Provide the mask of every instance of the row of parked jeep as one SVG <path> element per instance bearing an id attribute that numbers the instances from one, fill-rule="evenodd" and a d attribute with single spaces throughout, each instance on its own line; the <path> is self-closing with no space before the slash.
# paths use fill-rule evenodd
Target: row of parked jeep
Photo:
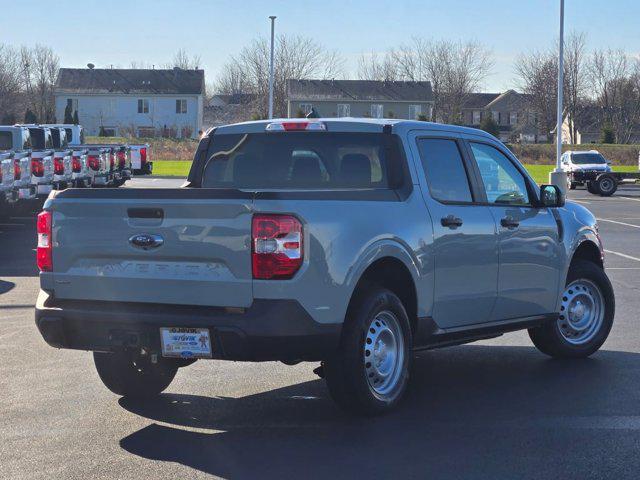
<path id="1" fill-rule="evenodd" d="M 52 190 L 58 190 L 67 188 L 120 187 L 135 174 L 151 174 L 152 164 L 149 158 L 149 144 L 86 144 L 82 125 L 60 124 L 22 124 L 10 126 L 0 126 L 0 216 L 9 216 L 20 204 L 46 198 Z"/>

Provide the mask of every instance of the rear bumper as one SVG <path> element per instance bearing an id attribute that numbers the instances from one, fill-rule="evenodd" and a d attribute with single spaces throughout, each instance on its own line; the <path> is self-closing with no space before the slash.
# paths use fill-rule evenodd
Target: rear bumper
<path id="1" fill-rule="evenodd" d="M 37 300 L 35 314 L 37 327 L 47 343 L 52 347 L 99 351 L 112 351 L 130 348 L 147 348 L 153 352 L 160 352 L 159 327 L 201 327 L 210 329 L 214 347 L 213 358 L 233 360 L 256 361 L 278 360 L 287 361 L 320 361 L 337 348 L 342 324 L 321 324 L 314 321 L 297 301 L 289 300 L 256 299 L 251 307 L 244 309 L 233 309 L 172 305 L 62 300 L 55 299 L 45 291 L 41 291 Z"/>

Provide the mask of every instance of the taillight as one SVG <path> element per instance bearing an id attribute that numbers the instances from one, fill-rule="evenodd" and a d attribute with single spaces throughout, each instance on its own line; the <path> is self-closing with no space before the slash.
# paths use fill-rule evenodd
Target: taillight
<path id="1" fill-rule="evenodd" d="M 143 165 L 147 163 L 147 152 L 146 148 L 141 148 L 140 151 L 140 155 L 141 165 Z"/>
<path id="2" fill-rule="evenodd" d="M 37 216 L 37 233 L 38 237 L 37 252 L 37 267 L 42 272 L 52 271 L 52 217 L 51 212 L 43 211 Z"/>
<path id="3" fill-rule="evenodd" d="M 42 177 L 44 174 L 44 166 L 42 160 L 37 158 L 32 158 L 31 162 L 31 166 L 32 174 L 37 177 Z"/>
<path id="4" fill-rule="evenodd" d="M 100 160 L 98 156 L 94 155 L 90 155 L 87 157 L 87 161 L 89 166 L 92 170 L 96 171 L 100 169 Z"/>
<path id="5" fill-rule="evenodd" d="M 63 175 L 64 173 L 64 167 L 63 158 L 61 157 L 55 157 L 54 160 L 54 173 L 57 175 Z"/>
<path id="6" fill-rule="evenodd" d="M 80 157 L 76 156 L 72 156 L 72 171 L 76 173 L 77 173 L 81 172 L 82 168 Z"/>
<path id="7" fill-rule="evenodd" d="M 118 165 L 121 169 L 125 167 L 125 164 L 126 156 L 125 152 L 120 151 L 118 152 L 117 153 Z"/>
<path id="8" fill-rule="evenodd" d="M 326 131 L 326 124 L 322 122 L 314 121 L 285 121 L 283 122 L 273 122 L 266 125 L 265 130 L 270 132 L 287 131 Z"/>
<path id="9" fill-rule="evenodd" d="M 290 279 L 299 269 L 303 261 L 303 237 L 302 226 L 299 220 L 289 215 L 259 214 L 252 217 L 252 270 L 254 279 Z"/>
<path id="10" fill-rule="evenodd" d="M 14 180 L 19 180 L 21 176 L 21 169 L 20 165 L 19 160 L 15 160 L 14 163 Z"/>

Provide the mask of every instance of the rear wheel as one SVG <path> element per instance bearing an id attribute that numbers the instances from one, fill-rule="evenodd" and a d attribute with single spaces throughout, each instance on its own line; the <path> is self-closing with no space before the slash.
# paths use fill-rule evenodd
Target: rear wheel
<path id="1" fill-rule="evenodd" d="M 148 355 L 144 356 L 127 351 L 110 353 L 94 352 L 94 362 L 99 376 L 106 387 L 114 393 L 125 397 L 138 398 L 146 398 L 158 395 L 168 387 L 177 373 L 178 363 L 159 357 L 157 363 L 153 363 Z"/>
<path id="2" fill-rule="evenodd" d="M 588 181 L 586 185 L 587 185 L 587 189 L 589 193 L 596 195 L 598 195 L 601 193 L 600 192 L 595 181 Z"/>
<path id="3" fill-rule="evenodd" d="M 603 269 L 594 263 L 577 259 L 572 264 L 569 271 L 565 288 L 562 294 L 558 321 L 530 329 L 529 334 L 535 346 L 544 353 L 553 357 L 576 358 L 586 357 L 597 351 L 607 338 L 613 323 L 615 307 L 615 299 L 611 284 Z"/>
<path id="4" fill-rule="evenodd" d="M 408 382 L 412 339 L 408 318 L 404 307 L 398 297 L 390 291 L 382 288 L 375 288 L 357 298 L 347 314 L 340 344 L 338 351 L 324 362 L 324 370 L 330 394 L 340 407 L 352 413 L 360 415 L 371 415 L 380 414 L 390 410 L 401 400 Z"/>
<path id="5" fill-rule="evenodd" d="M 597 187 L 601 196 L 610 196 L 614 194 L 617 189 L 618 185 L 616 180 L 613 176 L 609 175 L 601 175 L 596 182 Z"/>

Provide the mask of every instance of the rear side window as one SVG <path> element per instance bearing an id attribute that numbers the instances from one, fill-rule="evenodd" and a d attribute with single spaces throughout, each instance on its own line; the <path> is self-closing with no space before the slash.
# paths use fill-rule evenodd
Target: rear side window
<path id="1" fill-rule="evenodd" d="M 0 131 L 0 150 L 8 150 L 12 149 L 12 132 L 4 131 Z"/>
<path id="2" fill-rule="evenodd" d="M 434 199 L 446 202 L 473 202 L 467 174 L 457 142 L 449 139 L 424 139 L 418 139 L 418 146 L 421 160 L 431 195 Z"/>
<path id="3" fill-rule="evenodd" d="M 51 132 L 51 136 L 54 148 L 59 148 L 62 146 L 61 143 L 61 131 L 58 129 L 52 129 Z"/>
<path id="4" fill-rule="evenodd" d="M 73 133 L 71 128 L 65 128 L 66 136 L 67 138 L 67 142 L 71 142 L 73 138 Z"/>
<path id="5" fill-rule="evenodd" d="M 328 190 L 383 189 L 397 188 L 402 184 L 404 171 L 402 164 L 404 158 L 400 153 L 397 139 L 394 135 L 378 133 L 303 132 L 267 132 L 248 134 L 222 134 L 213 136 L 208 152 L 201 184 L 205 188 L 226 188 L 268 190 Z"/>

